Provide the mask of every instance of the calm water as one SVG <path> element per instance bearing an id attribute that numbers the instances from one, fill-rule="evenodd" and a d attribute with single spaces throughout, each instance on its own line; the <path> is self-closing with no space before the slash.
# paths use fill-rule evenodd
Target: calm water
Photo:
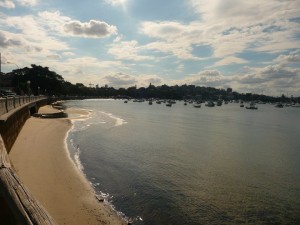
<path id="1" fill-rule="evenodd" d="M 118 211 L 123 213 L 127 218 L 134 219 L 134 224 L 156 225 L 237 224 L 300 224 L 300 108 L 276 108 L 271 105 L 258 105 L 259 109 L 254 111 L 245 109 L 234 103 L 213 108 L 203 107 L 198 109 L 180 102 L 170 108 L 164 105 L 130 102 L 126 104 L 118 100 L 86 100 L 67 102 L 66 106 L 92 110 L 91 119 L 75 122 L 75 126 L 68 139 L 70 150 L 76 161 L 80 160 L 84 172 L 99 194 L 107 194 L 107 198 Z"/>

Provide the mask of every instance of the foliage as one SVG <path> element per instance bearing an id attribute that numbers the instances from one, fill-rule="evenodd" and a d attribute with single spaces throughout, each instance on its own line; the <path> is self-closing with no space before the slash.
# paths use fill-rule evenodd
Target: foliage
<path id="1" fill-rule="evenodd" d="M 180 99 L 216 100 L 220 98 L 224 100 L 231 100 L 240 99 L 246 101 L 256 100 L 272 102 L 279 101 L 299 101 L 300 99 L 290 99 L 283 95 L 277 98 L 268 96 L 248 93 L 247 94 L 232 92 L 232 88 L 224 89 L 219 89 L 211 87 L 202 87 L 193 85 L 169 86 L 165 84 L 157 87 L 151 84 L 147 88 L 143 87 L 138 88 L 135 86 L 127 88 L 122 88 L 116 89 L 112 87 L 107 87 L 107 84 L 103 87 L 86 87 L 84 84 L 80 83 L 73 84 L 67 81 L 60 75 L 53 71 L 50 71 L 48 67 L 39 66 L 32 64 L 30 68 L 26 67 L 21 69 L 13 70 L 10 74 L 14 76 L 12 82 L 18 94 L 28 94 L 28 91 L 35 95 L 40 94 L 82 98 L 106 98 L 110 97 L 133 98 L 150 98 L 173 99 L 182 100 Z M 30 86 L 28 85 L 28 81 L 30 81 Z"/>

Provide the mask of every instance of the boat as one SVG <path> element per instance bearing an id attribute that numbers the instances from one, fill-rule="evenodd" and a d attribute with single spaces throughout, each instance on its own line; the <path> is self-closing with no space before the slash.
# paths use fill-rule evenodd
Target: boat
<path id="1" fill-rule="evenodd" d="M 176 104 L 176 101 L 174 100 L 169 100 L 168 103 L 172 104 Z"/>
<path id="2" fill-rule="evenodd" d="M 244 107 L 244 102 L 242 100 L 240 103 L 240 107 Z"/>
<path id="3" fill-rule="evenodd" d="M 128 103 L 127 99 L 126 101 L 125 99 L 124 103 Z"/>
<path id="4" fill-rule="evenodd" d="M 152 105 L 152 101 L 149 101 L 148 104 L 151 105 Z"/>
<path id="5" fill-rule="evenodd" d="M 284 107 L 282 103 L 278 103 L 274 106 L 278 108 L 283 108 Z"/>
<path id="6" fill-rule="evenodd" d="M 215 106 L 214 102 L 210 101 L 208 101 L 205 105 L 205 106 L 210 107 L 214 107 Z"/>
<path id="7" fill-rule="evenodd" d="M 299 108 L 300 106 L 300 104 L 298 103 L 296 104 L 294 104 L 290 107 Z"/>
<path id="8" fill-rule="evenodd" d="M 222 106 L 222 101 L 223 103 L 222 99 L 218 99 L 217 102 L 217 106 Z"/>
<path id="9" fill-rule="evenodd" d="M 201 108 L 201 104 L 193 104 L 193 107 L 197 108 Z"/>
<path id="10" fill-rule="evenodd" d="M 247 109 L 257 110 L 258 109 L 253 101 L 252 101 L 249 106 L 246 106 L 246 110 Z"/>
<path id="11" fill-rule="evenodd" d="M 166 105 L 167 107 L 171 107 L 173 105 L 171 103 L 167 103 Z"/>
<path id="12" fill-rule="evenodd" d="M 185 101 L 184 105 L 186 106 L 187 104 Z"/>

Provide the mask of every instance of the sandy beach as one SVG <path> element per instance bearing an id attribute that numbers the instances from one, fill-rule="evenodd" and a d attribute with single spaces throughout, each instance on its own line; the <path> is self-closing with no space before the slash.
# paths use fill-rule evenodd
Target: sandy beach
<path id="1" fill-rule="evenodd" d="M 71 160 L 68 153 L 65 141 L 66 136 L 72 125 L 70 119 L 44 119 L 31 117 L 25 124 L 20 133 L 9 155 L 14 168 L 22 181 L 58 224 L 71 225 L 83 225 L 110 224 L 115 225 L 122 224 L 126 224 L 111 208 L 104 203 L 99 202 L 95 197 L 94 191 L 84 176 L 75 166 Z M 40 108 L 39 113 L 56 112 L 58 111 L 48 106 Z M 77 110 L 76 114 L 80 113 Z"/>

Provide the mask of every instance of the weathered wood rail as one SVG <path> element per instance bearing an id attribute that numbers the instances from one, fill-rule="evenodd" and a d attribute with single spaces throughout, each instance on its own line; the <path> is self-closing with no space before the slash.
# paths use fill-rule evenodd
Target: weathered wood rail
<path id="1" fill-rule="evenodd" d="M 30 112 L 31 107 L 37 107 L 38 101 L 40 100 L 40 106 L 46 102 L 47 98 L 40 96 L 34 97 L 22 97 L 6 99 L 4 100 L 0 99 L 0 118 L 3 118 L 0 122 L 0 177 L 0 195 L 8 207 L 13 218 L 1 218 L 0 224 L 27 225 L 58 225 L 24 185 L 18 177 L 11 164 L 7 153 L 10 149 L 16 137 L 11 138 L 12 134 L 16 136 L 28 117 L 30 116 Z"/>

